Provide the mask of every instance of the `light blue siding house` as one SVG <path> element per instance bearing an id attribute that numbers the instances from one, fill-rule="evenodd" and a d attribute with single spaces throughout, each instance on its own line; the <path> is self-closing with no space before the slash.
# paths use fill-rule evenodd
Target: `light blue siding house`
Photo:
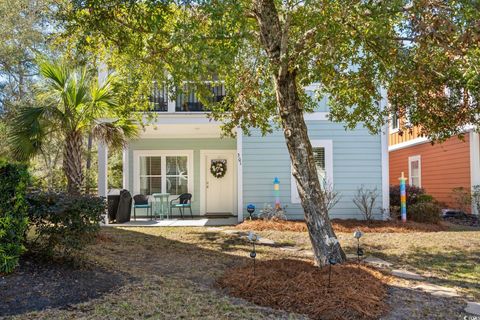
<path id="1" fill-rule="evenodd" d="M 146 126 L 139 139 L 130 141 L 123 154 L 123 187 L 135 194 L 169 193 L 172 199 L 185 192 L 191 193 L 193 214 L 207 218 L 226 217 L 234 221 L 242 221 L 247 215 L 246 206 L 251 203 L 257 207 L 257 213 L 267 204 L 274 205 L 273 179 L 278 176 L 280 183 L 280 202 L 286 209 L 288 219 L 303 220 L 303 214 L 291 168 L 289 156 L 282 132 L 278 130 L 264 137 L 254 129 L 249 136 L 237 131 L 237 138 L 221 138 L 220 123 L 209 120 L 201 105 L 192 95 L 171 101 L 166 98 L 156 100 L 155 109 L 158 119 Z M 386 131 L 378 135 L 372 135 L 362 126 L 346 131 L 342 124 L 330 122 L 327 118 L 328 108 L 325 100 L 320 103 L 316 112 L 305 115 L 310 139 L 313 147 L 320 177 L 325 179 L 341 195 L 341 199 L 331 212 L 331 218 L 363 218 L 351 199 L 362 184 L 371 189 L 376 188 L 379 194 L 376 213 L 379 219 L 388 208 L 388 149 Z M 99 194 L 106 193 L 106 168 L 107 150 L 103 145 L 99 147 Z M 212 171 L 212 166 L 220 162 L 225 171 L 223 176 L 217 178 Z M 221 96 L 223 90 L 217 90 Z"/>

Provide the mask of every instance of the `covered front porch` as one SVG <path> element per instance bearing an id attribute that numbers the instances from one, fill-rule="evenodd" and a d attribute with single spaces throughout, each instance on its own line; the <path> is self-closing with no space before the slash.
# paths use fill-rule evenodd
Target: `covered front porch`
<path id="1" fill-rule="evenodd" d="M 241 179 L 242 166 L 241 161 L 241 134 L 234 138 L 221 138 L 220 124 L 195 115 L 169 117 L 165 115 L 154 124 L 146 126 L 139 138 L 129 141 L 128 145 L 123 151 L 123 189 L 128 190 L 132 197 L 143 195 L 149 199 L 150 208 L 138 208 L 132 198 L 131 220 L 121 225 L 136 226 L 200 226 L 231 225 L 243 220 L 241 201 L 242 192 Z M 99 196 L 109 195 L 108 180 L 108 148 L 101 144 L 98 149 L 99 168 L 98 183 Z M 153 209 L 154 195 L 165 194 L 167 205 L 160 219 L 150 219 Z M 170 208 L 170 203 L 177 203 L 176 199 L 183 194 L 191 194 L 190 207 L 184 211 L 183 219 L 179 208 Z M 222 173 L 215 175 L 215 166 Z"/>

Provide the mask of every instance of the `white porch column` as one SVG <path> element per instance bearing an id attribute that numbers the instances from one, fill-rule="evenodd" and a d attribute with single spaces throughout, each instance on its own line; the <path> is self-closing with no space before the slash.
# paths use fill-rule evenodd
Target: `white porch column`
<path id="1" fill-rule="evenodd" d="M 167 91 L 167 98 L 168 96 L 167 103 L 167 109 L 168 113 L 175 113 L 176 105 L 176 97 L 173 97 L 174 100 L 173 101 Z"/>
<path id="2" fill-rule="evenodd" d="M 106 197 L 108 193 L 108 146 L 103 143 L 99 141 L 98 148 L 98 195 L 102 197 Z"/>
<path id="3" fill-rule="evenodd" d="M 129 190 L 129 169 L 128 171 L 129 165 L 129 152 L 128 145 L 123 149 L 122 160 L 122 188 L 128 190 Z"/>
<path id="4" fill-rule="evenodd" d="M 383 219 L 385 220 L 390 217 L 389 207 L 390 209 L 389 174 L 389 153 L 388 144 L 389 132 L 389 128 L 388 117 L 385 124 L 380 132 L 381 136 L 381 162 L 382 184 L 382 199 Z M 387 92 L 385 88 L 381 88 L 381 94 L 382 98 L 381 105 L 381 109 L 384 110 L 387 106 L 388 102 L 387 97 Z"/>
<path id="5" fill-rule="evenodd" d="M 472 130 L 470 133 L 470 170 L 471 188 L 476 185 L 480 185 L 480 140 L 479 133 Z M 480 214 L 480 212 L 478 212 L 474 203 L 472 203 L 472 213 L 476 214 Z"/>
<path id="6" fill-rule="evenodd" d="M 243 132 L 241 128 L 237 128 L 236 136 L 237 154 L 237 205 L 238 209 L 237 210 L 238 222 L 243 222 L 243 144 Z"/>

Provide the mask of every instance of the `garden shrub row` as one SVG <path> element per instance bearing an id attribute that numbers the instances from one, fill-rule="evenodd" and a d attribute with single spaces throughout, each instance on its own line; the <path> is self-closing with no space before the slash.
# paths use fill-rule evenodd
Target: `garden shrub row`
<path id="1" fill-rule="evenodd" d="M 25 197 L 29 179 L 27 168 L 24 164 L 8 163 L 0 159 L 0 273 L 11 273 L 17 265 L 21 254 L 25 251 L 24 242 L 26 232 L 28 224 L 27 213 L 27 205 Z"/>

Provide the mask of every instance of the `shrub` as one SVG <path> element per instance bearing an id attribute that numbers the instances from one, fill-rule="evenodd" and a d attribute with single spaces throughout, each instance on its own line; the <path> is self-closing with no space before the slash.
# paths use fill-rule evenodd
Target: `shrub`
<path id="1" fill-rule="evenodd" d="M 418 222 L 427 223 L 435 223 L 435 224 L 439 223 L 441 219 L 440 215 L 441 211 L 440 207 L 435 203 L 423 202 L 419 202 L 408 207 L 407 214 L 407 219 Z"/>
<path id="2" fill-rule="evenodd" d="M 67 258 L 74 252 L 81 250 L 96 237 L 98 233 L 101 216 L 105 212 L 106 204 L 103 198 L 88 195 L 78 196 L 74 196 L 64 193 L 47 193 L 40 192 L 27 195 L 30 206 L 29 211 L 29 215 L 35 235 L 34 239 L 31 244 L 33 248 L 41 251 L 42 253 L 50 256 L 56 253 Z"/>
<path id="3" fill-rule="evenodd" d="M 377 188 L 371 189 L 367 189 L 363 185 L 357 189 L 357 192 L 353 199 L 354 203 L 361 212 L 364 217 L 366 221 L 370 222 L 374 219 L 374 215 L 373 210 L 375 206 L 377 199 L 380 195 Z"/>
<path id="4" fill-rule="evenodd" d="M 425 189 L 414 186 L 406 185 L 407 205 L 407 207 L 418 202 L 418 200 L 419 196 L 425 194 Z M 400 207 L 400 186 L 398 185 L 391 185 L 390 188 L 390 206 L 396 206 Z"/>
<path id="5" fill-rule="evenodd" d="M 286 215 L 286 206 L 282 208 L 277 209 L 272 207 L 270 204 L 265 204 L 263 209 L 261 210 L 260 211 L 259 217 L 264 220 L 287 220 Z"/>
<path id="6" fill-rule="evenodd" d="M 25 198 L 26 190 L 29 181 L 29 177 L 26 165 L 9 163 L 0 160 L 0 273 L 11 273 L 18 264 L 19 257 L 25 250 L 24 243 L 26 230 L 28 225 L 27 214 L 27 206 Z"/>
<path id="7" fill-rule="evenodd" d="M 456 208 L 465 213 L 469 212 L 471 208 L 472 200 L 472 195 L 469 190 L 466 190 L 466 189 L 462 187 L 452 188 L 452 196 L 453 200 L 457 206 L 458 207 Z"/>
<path id="8" fill-rule="evenodd" d="M 433 196 L 426 194 L 422 194 L 417 197 L 417 203 L 428 203 L 435 202 L 435 198 L 434 200 Z"/>

